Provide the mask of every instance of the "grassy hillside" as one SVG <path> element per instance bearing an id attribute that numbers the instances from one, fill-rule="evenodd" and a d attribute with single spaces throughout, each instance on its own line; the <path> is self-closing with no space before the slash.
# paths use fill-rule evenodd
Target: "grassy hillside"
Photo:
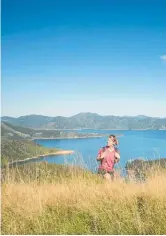
<path id="1" fill-rule="evenodd" d="M 161 235 L 166 233 L 166 226 L 165 222 L 166 216 L 166 174 L 164 171 L 160 172 L 154 172 L 147 180 L 147 182 L 141 183 L 126 182 L 122 180 L 118 179 L 111 183 L 105 181 L 97 175 L 73 167 L 59 166 L 44 163 L 42 164 L 33 164 L 11 169 L 4 169 L 2 175 L 3 179 L 2 186 L 2 234 L 27 234 L 36 235 L 40 234 L 44 235 L 49 234 L 101 234 L 99 235 L 108 234 L 133 234 L 131 235 L 144 234 Z"/>
<path id="2" fill-rule="evenodd" d="M 13 161 L 19 160 L 23 160 L 27 158 L 31 158 L 32 157 L 37 156 L 40 154 L 50 153 L 54 153 L 59 150 L 58 149 L 54 149 L 46 148 L 37 144 L 34 143 L 34 142 L 26 140 L 16 140 L 2 139 L 1 142 L 1 164 L 3 165 L 9 162 L 9 163 Z"/>
<path id="3" fill-rule="evenodd" d="M 24 139 L 29 139 L 35 135 L 35 130 L 23 127 L 17 126 L 11 124 L 6 122 L 2 122 L 1 125 L 1 136 L 5 138 L 17 140 Z"/>
<path id="4" fill-rule="evenodd" d="M 36 130 L 20 126 L 17 126 L 7 122 L 3 122 L 2 121 L 1 126 L 3 129 L 5 133 L 5 129 L 10 131 L 13 132 L 18 132 L 32 136 L 36 133 Z M 4 134 L 3 132 L 2 135 Z"/>
<path id="5" fill-rule="evenodd" d="M 55 138 L 63 136 L 67 136 L 68 135 L 64 132 L 53 130 L 37 130 L 20 126 L 11 124 L 11 123 L 6 122 L 2 122 L 1 125 L 1 136 L 6 138 L 15 140 L 16 139 L 24 139 L 41 138 L 41 137 L 48 138 Z"/>

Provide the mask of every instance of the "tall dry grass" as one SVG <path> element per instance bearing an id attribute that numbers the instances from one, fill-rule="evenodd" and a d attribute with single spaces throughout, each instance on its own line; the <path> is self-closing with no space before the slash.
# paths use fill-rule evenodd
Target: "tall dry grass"
<path id="1" fill-rule="evenodd" d="M 77 171 L 72 169 L 68 170 L 63 169 L 64 175 L 61 173 L 60 178 L 53 179 L 53 173 L 50 172 L 52 182 L 47 176 L 39 181 L 28 178 L 28 182 L 23 176 L 21 170 L 19 173 L 20 182 L 16 177 L 16 169 L 8 172 L 8 178 L 2 183 L 2 234 L 161 234 L 166 234 L 166 173 L 163 171 L 153 171 L 145 183 L 126 182 L 122 179 L 118 179 L 113 182 L 104 181 L 102 178 L 94 174 Z M 69 170 L 70 174 L 66 174 Z"/>

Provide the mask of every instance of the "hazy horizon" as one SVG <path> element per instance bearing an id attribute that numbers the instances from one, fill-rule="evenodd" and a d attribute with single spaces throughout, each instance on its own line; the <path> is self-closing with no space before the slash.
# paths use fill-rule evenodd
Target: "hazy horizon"
<path id="1" fill-rule="evenodd" d="M 142 115 L 153 117 L 166 117 L 166 95 L 165 91 L 166 85 L 166 23 L 165 19 L 166 13 L 166 0 L 153 1 L 149 0 L 86 0 L 82 1 L 70 0 L 38 0 L 34 1 L 10 0 L 2 0 L 2 104 L 1 116 L 19 116 L 36 113 L 48 116 L 69 116 L 88 111 L 102 115 L 131 116 Z"/>

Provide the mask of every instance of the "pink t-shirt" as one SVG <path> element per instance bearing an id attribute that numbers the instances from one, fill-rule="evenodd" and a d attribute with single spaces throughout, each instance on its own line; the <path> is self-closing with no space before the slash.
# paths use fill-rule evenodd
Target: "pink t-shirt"
<path id="1" fill-rule="evenodd" d="M 105 158 L 100 161 L 101 163 L 99 167 L 99 169 L 102 169 L 108 171 L 113 171 L 113 170 L 115 163 L 114 164 L 115 158 L 115 154 L 116 150 L 115 149 L 111 152 L 108 148 L 107 146 L 103 148 L 105 149 L 104 150 L 102 149 L 99 150 L 98 155 L 102 155 L 103 151 L 105 154 Z"/>

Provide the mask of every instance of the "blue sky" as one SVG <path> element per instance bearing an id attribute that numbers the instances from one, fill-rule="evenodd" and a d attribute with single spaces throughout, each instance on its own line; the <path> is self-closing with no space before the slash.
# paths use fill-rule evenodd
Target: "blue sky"
<path id="1" fill-rule="evenodd" d="M 94 112 L 104 115 L 137 115 L 142 114 L 152 116 L 166 117 L 166 44 L 166 0 L 75 0 L 24 0 L 2 0 L 2 115 L 17 116 L 32 114 L 39 114 L 51 116 L 70 116 L 82 112 Z"/>

